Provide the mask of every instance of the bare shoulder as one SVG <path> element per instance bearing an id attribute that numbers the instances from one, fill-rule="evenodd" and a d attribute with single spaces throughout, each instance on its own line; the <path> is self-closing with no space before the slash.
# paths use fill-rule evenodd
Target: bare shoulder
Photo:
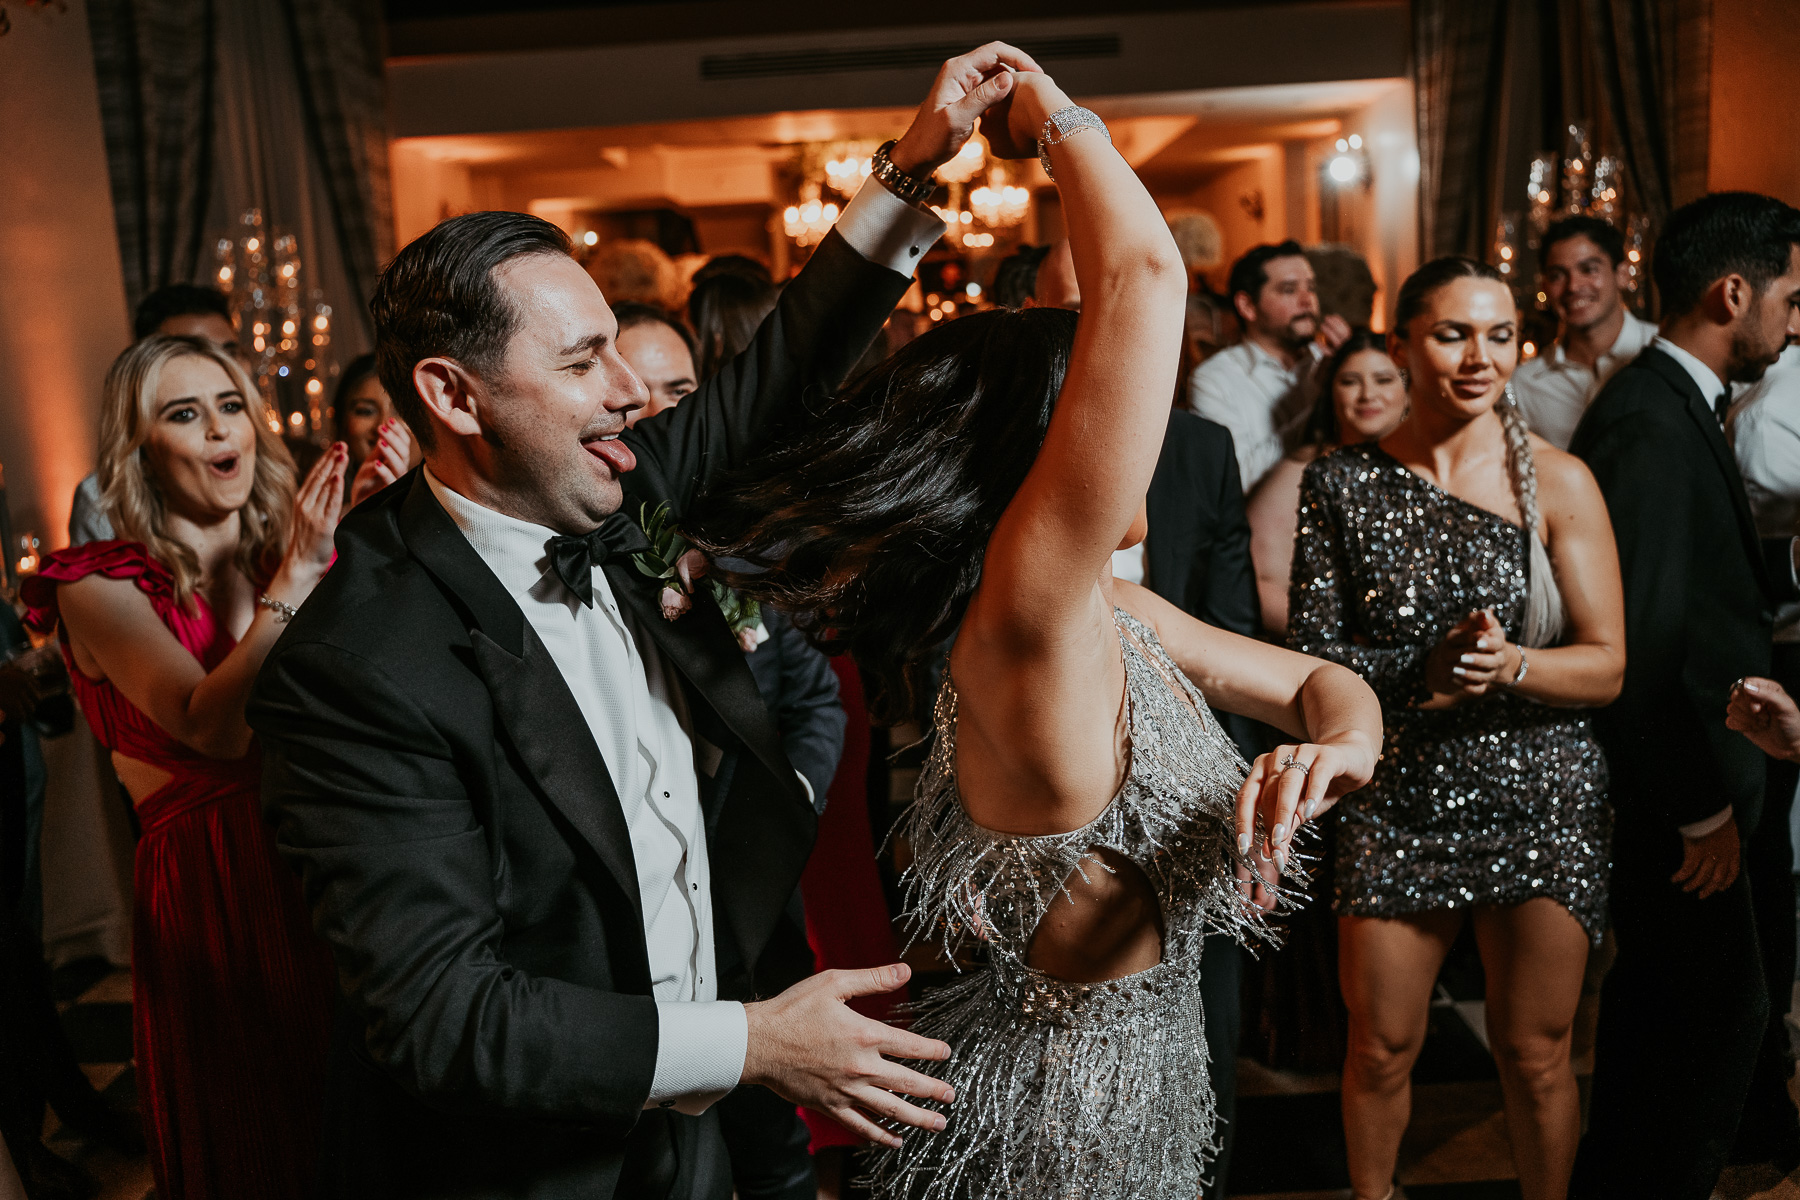
<path id="1" fill-rule="evenodd" d="M 57 585 L 57 604 L 65 617 L 73 616 L 78 624 L 97 618 L 127 618 L 146 616 L 159 624 L 150 600 L 132 579 L 112 577 L 96 572 Z"/>
<path id="2" fill-rule="evenodd" d="M 1530 434 L 1530 441 L 1541 497 L 1553 504 L 1577 503 L 1599 498 L 1598 487 L 1586 463 L 1574 455 L 1553 445 L 1535 434 Z"/>

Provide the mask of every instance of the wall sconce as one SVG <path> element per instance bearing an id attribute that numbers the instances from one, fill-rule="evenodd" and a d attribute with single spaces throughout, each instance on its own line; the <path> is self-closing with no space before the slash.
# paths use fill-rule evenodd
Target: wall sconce
<path id="1" fill-rule="evenodd" d="M 1259 189 L 1254 189 L 1239 195 L 1238 200 L 1239 205 L 1254 221 L 1261 223 L 1265 216 L 1265 208 L 1263 192 Z"/>

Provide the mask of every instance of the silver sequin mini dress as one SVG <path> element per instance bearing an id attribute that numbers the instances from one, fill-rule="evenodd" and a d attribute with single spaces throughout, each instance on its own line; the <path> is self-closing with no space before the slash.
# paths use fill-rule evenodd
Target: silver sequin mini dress
<path id="1" fill-rule="evenodd" d="M 1424 711 L 1426 659 L 1447 632 L 1475 609 L 1491 608 L 1511 637 L 1522 627 L 1528 584 L 1528 546 L 1523 528 L 1434 486 L 1371 444 L 1343 448 L 1308 465 L 1303 480 L 1290 590 L 1289 643 L 1297 650 L 1349 666 L 1371 684 L 1383 706 L 1385 750 L 1370 785 L 1339 803 L 1334 906 L 1340 914 L 1381 917 L 1484 905 L 1513 905 L 1543 895 L 1566 906 L 1597 945 L 1605 925 L 1611 825 L 1605 760 L 1587 715 L 1577 710 L 1548 707 L 1499 687 L 1451 709 Z"/>
<path id="2" fill-rule="evenodd" d="M 912 1030 L 952 1046 L 951 1061 L 915 1065 L 955 1087 L 957 1102 L 944 1110 L 948 1128 L 937 1133 L 905 1128 L 899 1150 L 877 1149 L 870 1166 L 876 1196 L 912 1200 L 1197 1198 L 1212 1147 L 1215 1119 L 1199 985 L 1203 936 L 1222 931 L 1243 937 L 1264 929 L 1235 887 L 1233 805 L 1247 768 L 1198 691 L 1173 663 L 1150 629 L 1121 610 L 1116 612 L 1126 676 L 1129 765 L 1119 793 L 1090 825 L 1058 836 L 996 834 L 972 822 L 961 802 L 955 770 L 956 694 L 947 677 L 934 710 L 934 742 L 916 799 L 898 830 L 915 855 L 903 883 L 914 938 L 939 940 L 950 960 L 975 956 L 982 964 L 922 998 Z M 1107 869 L 1088 852 L 1102 848 L 1140 868 L 1156 893 L 1164 923 L 1163 959 L 1152 969 L 1101 984 L 1064 982 L 1027 966 L 1028 943 L 1047 909 L 1072 873 Z"/>

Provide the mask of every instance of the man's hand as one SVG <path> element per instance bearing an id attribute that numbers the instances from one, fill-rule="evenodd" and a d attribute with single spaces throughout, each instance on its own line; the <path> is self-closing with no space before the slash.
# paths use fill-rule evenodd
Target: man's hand
<path id="1" fill-rule="evenodd" d="M 895 1148 L 902 1139 L 877 1125 L 869 1114 L 934 1132 L 945 1127 L 944 1117 L 900 1100 L 897 1093 L 951 1103 L 955 1095 L 950 1085 L 894 1063 L 887 1056 L 939 1062 L 950 1057 L 950 1046 L 864 1017 L 843 1003 L 849 998 L 892 992 L 905 984 L 911 972 L 903 963 L 870 969 L 825 971 L 792 987 L 770 1000 L 745 1004 L 749 1036 L 742 1082 L 764 1085 L 790 1101 L 823 1112 L 866 1139 Z"/>
<path id="2" fill-rule="evenodd" d="M 1759 677 L 1747 677 L 1734 684 L 1728 700 L 1726 723 L 1728 728 L 1742 733 L 1760 749 L 1773 757 L 1792 761 L 1800 758 L 1800 708 L 1780 684 L 1773 680 Z"/>
<path id="3" fill-rule="evenodd" d="M 1348 322 L 1341 316 L 1333 314 L 1324 317 L 1319 324 L 1319 339 L 1328 356 L 1335 353 L 1351 335 L 1352 329 Z"/>
<path id="4" fill-rule="evenodd" d="M 993 42 L 945 62 L 909 128 L 890 152 L 890 161 L 905 174 L 923 179 L 956 155 L 971 136 L 982 113 L 1011 93 L 1014 71 L 1041 72 L 1041 68 L 1026 53 L 1002 42 Z"/>
<path id="5" fill-rule="evenodd" d="M 1688 893 L 1698 892 L 1698 899 L 1705 899 L 1731 886 L 1739 871 L 1740 843 L 1735 821 L 1727 818 L 1716 830 L 1699 839 L 1684 838 L 1684 856 L 1682 866 L 1671 878 Z"/>

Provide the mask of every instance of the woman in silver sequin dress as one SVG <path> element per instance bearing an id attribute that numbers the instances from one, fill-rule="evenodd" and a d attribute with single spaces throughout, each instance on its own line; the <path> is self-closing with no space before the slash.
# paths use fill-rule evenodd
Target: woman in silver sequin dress
<path id="1" fill-rule="evenodd" d="M 1519 355 L 1512 294 L 1492 268 L 1463 258 L 1430 262 L 1407 280 L 1398 297 L 1393 353 L 1410 371 L 1409 419 L 1379 443 L 1342 449 L 1309 465 L 1304 476 L 1290 599 L 1290 645 L 1352 667 L 1374 686 L 1383 703 L 1387 741 L 1372 785 L 1345 800 L 1337 840 L 1336 908 L 1340 916 L 1340 978 L 1351 1021 L 1343 1093 L 1352 1182 L 1359 1200 L 1387 1197 L 1410 1107 L 1409 1072 L 1421 1044 L 1436 973 L 1465 919 L 1472 919 L 1488 979 L 1487 1030 L 1500 1075 L 1522 1193 L 1530 1200 L 1556 1200 L 1565 1194 L 1579 1131 L 1578 1095 L 1569 1057 L 1570 1032 L 1589 946 L 1604 931 L 1609 823 L 1603 755 L 1580 708 L 1610 703 L 1624 678 L 1624 617 L 1614 541 L 1603 499 L 1584 464 L 1530 434 L 1505 388 Z"/>
<path id="2" fill-rule="evenodd" d="M 876 1130 L 875 1192 L 891 1199 L 1197 1197 L 1214 1126 L 1198 981 L 1206 932 L 1252 932 L 1288 872 L 1293 829 L 1369 778 L 1380 736 L 1378 702 L 1346 668 L 1207 628 L 1144 589 L 1111 579 L 1111 552 L 1142 537 L 1141 512 L 1167 420 L 1182 334 L 1185 269 L 1159 210 L 1091 114 L 1074 108 L 1044 75 L 1019 75 L 1006 129 L 984 129 L 997 153 L 1043 138 L 1062 197 L 1084 313 L 1042 308 L 974 314 L 931 331 L 853 384 L 783 450 L 700 514 L 699 544 L 757 565 L 733 581 L 835 637 L 862 662 L 878 716 L 906 717 L 923 691 L 922 669 L 952 632 L 957 638 L 936 703 L 931 761 L 904 829 L 914 855 L 906 887 L 916 933 L 979 965 L 924 999 L 913 1029 L 952 1046 L 952 1060 L 920 1066 L 955 1088 L 942 1132 Z M 1296 740 L 1247 769 L 1213 718 L 1207 699 L 1292 730 Z"/>

